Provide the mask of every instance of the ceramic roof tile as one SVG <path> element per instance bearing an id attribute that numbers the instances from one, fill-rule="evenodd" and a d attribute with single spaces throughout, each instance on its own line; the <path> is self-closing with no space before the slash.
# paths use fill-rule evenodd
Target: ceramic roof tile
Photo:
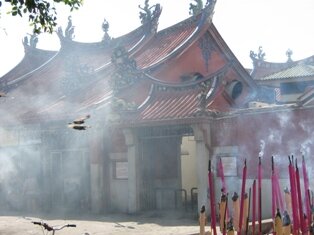
<path id="1" fill-rule="evenodd" d="M 314 66 L 312 65 L 300 64 L 298 64 L 292 67 L 264 77 L 257 79 L 258 80 L 272 80 L 283 79 L 296 78 L 301 77 L 314 76 Z"/>

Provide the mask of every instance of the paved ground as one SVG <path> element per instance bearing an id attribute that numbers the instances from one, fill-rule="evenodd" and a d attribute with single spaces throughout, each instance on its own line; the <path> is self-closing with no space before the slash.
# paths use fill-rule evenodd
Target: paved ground
<path id="1" fill-rule="evenodd" d="M 138 215 L 127 215 L 115 214 L 94 216 L 90 215 L 84 215 L 73 217 L 62 217 L 64 218 L 49 216 L 23 215 L 6 215 L 0 216 L 0 235 L 38 235 L 43 234 L 40 226 L 32 224 L 32 221 L 38 221 L 42 220 L 51 225 L 61 225 L 67 223 L 72 223 L 78 226 L 75 228 L 66 228 L 60 231 L 56 232 L 56 235 L 79 235 L 83 234 L 98 235 L 104 234 L 123 235 L 127 234 L 133 235 L 137 234 L 146 235 L 150 234 L 163 235 L 184 235 L 199 234 L 199 229 L 197 215 L 183 213 L 165 212 L 162 213 L 157 211 L 155 212 L 145 213 Z M 206 231 L 209 231 L 209 226 L 207 226 Z"/>

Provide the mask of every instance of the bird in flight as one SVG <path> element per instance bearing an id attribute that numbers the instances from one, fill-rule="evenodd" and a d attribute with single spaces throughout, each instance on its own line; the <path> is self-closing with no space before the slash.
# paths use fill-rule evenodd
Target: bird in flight
<path id="1" fill-rule="evenodd" d="M 84 124 L 86 119 L 90 118 L 90 115 L 86 115 L 86 116 L 75 119 L 73 122 L 69 123 L 68 122 L 68 127 L 76 130 L 85 130 L 89 128 L 91 128 L 91 126 L 83 125 Z"/>
<path id="2" fill-rule="evenodd" d="M 86 119 L 90 118 L 90 115 L 89 114 L 83 117 L 78 118 L 73 121 L 74 124 L 84 124 Z"/>

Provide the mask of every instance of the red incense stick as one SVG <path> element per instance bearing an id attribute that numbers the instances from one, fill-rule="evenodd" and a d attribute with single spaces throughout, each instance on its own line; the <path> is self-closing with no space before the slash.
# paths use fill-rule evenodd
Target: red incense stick
<path id="1" fill-rule="evenodd" d="M 256 180 L 254 179 L 252 187 L 252 234 L 255 235 L 255 224 L 256 208 Z"/>
<path id="2" fill-rule="evenodd" d="M 302 233 L 306 232 L 305 231 L 306 226 L 304 222 L 303 206 L 302 199 L 301 191 L 300 178 L 298 166 L 297 161 L 296 159 L 296 187 L 298 200 L 299 210 L 299 217 L 300 225 Z"/>
<path id="3" fill-rule="evenodd" d="M 259 230 L 259 235 L 263 234 L 262 233 L 262 200 L 261 195 L 262 181 L 262 172 L 261 157 L 259 157 L 258 172 L 258 214 Z"/>
<path id="4" fill-rule="evenodd" d="M 211 215 L 211 224 L 212 230 L 214 233 L 214 235 L 217 235 L 216 226 L 216 216 L 215 211 L 216 213 L 215 204 L 215 198 L 213 182 L 213 175 L 211 169 L 211 160 L 209 160 L 208 171 L 209 190 L 210 195 L 210 199 Z"/>
<path id="5" fill-rule="evenodd" d="M 243 218 L 244 202 L 245 189 L 246 179 L 246 161 L 245 159 L 244 164 L 242 176 L 242 185 L 241 194 L 240 209 L 239 226 L 239 234 L 241 234 L 242 226 L 243 222 Z"/>
<path id="6" fill-rule="evenodd" d="M 305 163 L 304 156 L 302 156 L 302 170 L 303 174 L 304 188 L 305 196 L 306 212 L 308 220 L 307 228 L 310 228 L 311 224 L 311 206 L 309 190 L 309 181 Z"/>

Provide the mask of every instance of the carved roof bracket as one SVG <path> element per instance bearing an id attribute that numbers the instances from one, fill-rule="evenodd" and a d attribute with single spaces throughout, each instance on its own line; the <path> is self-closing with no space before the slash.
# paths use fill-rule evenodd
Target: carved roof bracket
<path id="1" fill-rule="evenodd" d="M 115 70 L 111 76 L 109 83 L 114 93 L 114 94 L 123 89 L 128 87 L 133 84 L 144 75 L 138 70 L 137 69 L 136 61 L 134 59 L 130 58 L 128 53 L 126 49 L 124 47 L 120 46 L 115 49 L 111 57 L 111 61 L 113 64 L 115 68 Z"/>

